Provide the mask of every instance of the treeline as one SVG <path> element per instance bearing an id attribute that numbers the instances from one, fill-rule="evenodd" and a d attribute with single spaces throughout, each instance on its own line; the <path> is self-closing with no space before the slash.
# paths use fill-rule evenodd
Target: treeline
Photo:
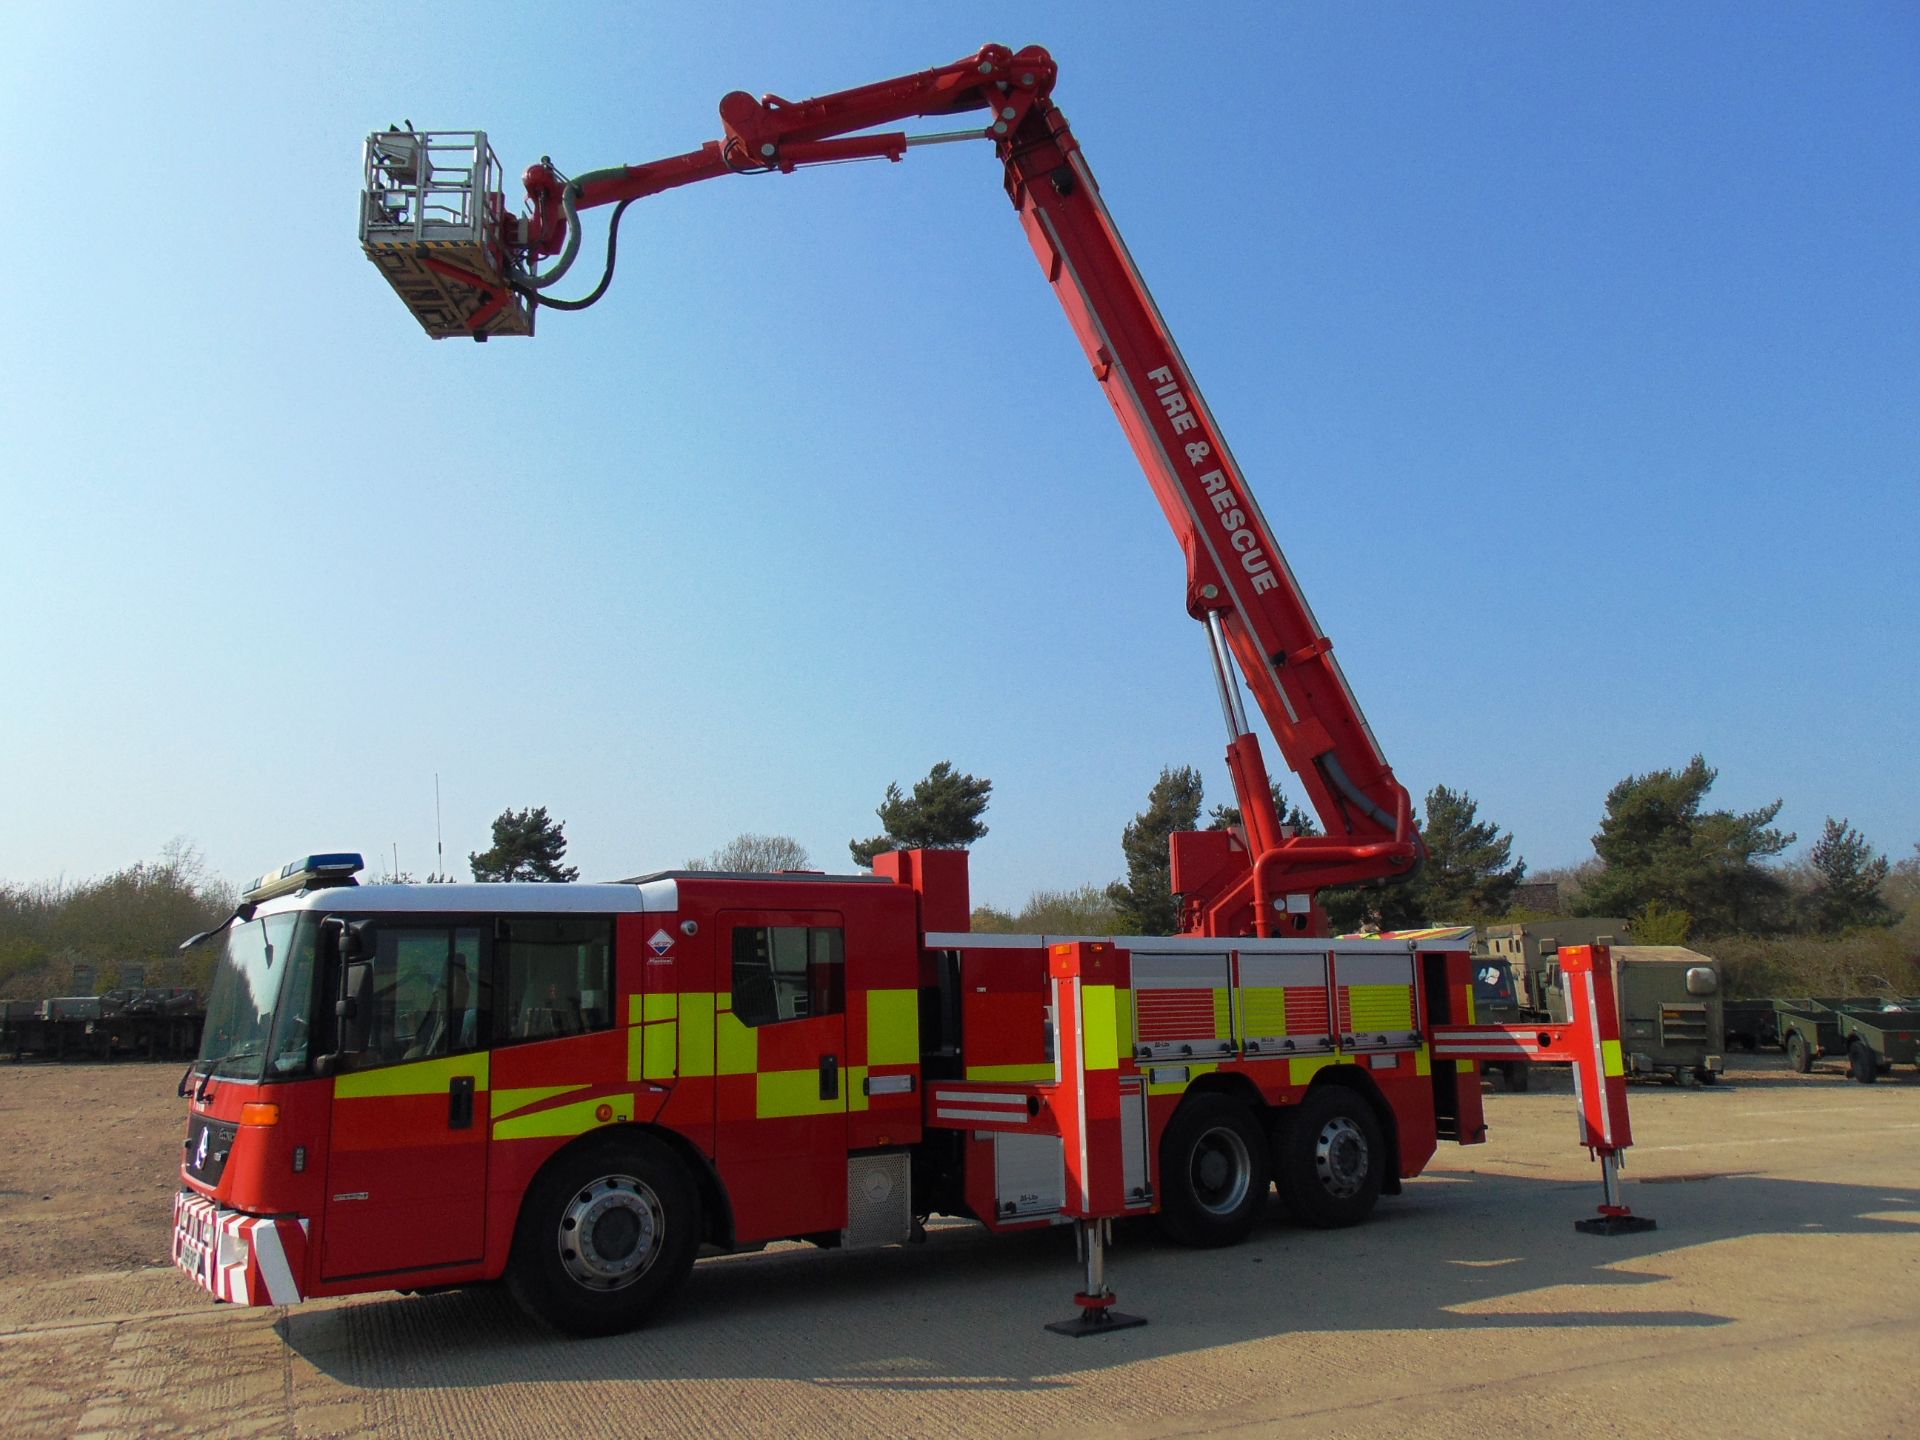
<path id="1" fill-rule="evenodd" d="M 211 955 L 204 949 L 182 956 L 179 942 L 217 923 L 232 911 L 236 899 L 231 887 L 207 874 L 201 855 L 188 844 L 176 840 L 154 861 L 138 863 L 103 877 L 80 882 L 54 881 L 31 884 L 0 883 L 0 998 L 31 999 L 73 993 L 76 968 L 91 968 L 97 990 L 122 985 L 128 965 L 140 965 L 146 985 L 204 987 Z"/>
<path id="2" fill-rule="evenodd" d="M 1555 914 L 1621 916 L 1641 944 L 1703 944 L 1724 963 L 1735 994 L 1920 992 L 1920 845 L 1895 864 L 1843 818 L 1830 818 L 1803 860 L 1778 859 L 1798 838 L 1775 825 L 1781 801 L 1745 813 L 1708 807 L 1717 772 L 1696 754 L 1685 766 L 1624 777 L 1605 796 L 1589 861 L 1531 876 L 1512 839 L 1467 793 L 1441 785 L 1429 790 L 1417 816 L 1429 854 L 1421 873 L 1405 884 L 1324 893 L 1321 899 L 1335 932 L 1543 919 Z M 129 961 L 140 964 L 150 985 L 205 985 L 208 952 L 178 953 L 180 939 L 218 923 L 234 906 L 232 887 L 208 875 L 197 850 L 178 840 L 157 858 L 90 881 L 0 885 L 0 998 L 37 998 L 71 991 L 75 966 L 92 966 L 98 988 L 113 988 Z M 1200 772 L 1185 766 L 1164 768 L 1118 841 L 1124 875 L 1110 884 L 1035 890 L 1017 911 L 982 905 L 973 912 L 974 929 L 1002 933 L 1160 934 L 1178 929 L 1178 904 L 1171 887 L 1168 839 L 1176 831 L 1239 826 L 1242 816 L 1231 804 L 1206 807 Z M 942 761 L 908 791 L 891 783 L 877 812 L 883 833 L 849 843 L 850 856 L 864 868 L 887 848 L 966 847 L 982 838 L 993 784 Z M 543 808 L 505 811 L 493 825 L 493 848 L 468 857 L 479 880 L 570 880 L 563 825 Z M 686 867 L 743 872 L 811 869 L 809 853 L 790 837 L 748 833 Z M 1285 826 L 1316 834 L 1315 820 L 1274 786 L 1273 799 Z"/>
<path id="3" fill-rule="evenodd" d="M 1724 964 L 1734 994 L 1920 992 L 1920 847 L 1894 864 L 1844 818 L 1829 817 L 1804 860 L 1778 859 L 1799 837 L 1776 826 L 1780 800 L 1744 813 L 1707 804 L 1717 771 L 1696 754 L 1685 766 L 1624 777 L 1606 795 L 1593 839 L 1594 857 L 1580 865 L 1531 877 L 1506 832 L 1466 792 L 1436 785 L 1416 814 L 1429 854 L 1421 872 L 1405 884 L 1325 892 L 1321 898 L 1335 932 L 1542 920 L 1560 914 L 1622 917 L 1639 944 L 1705 944 Z M 1017 932 L 1166 934 L 1178 927 L 1178 904 L 1171 887 L 1168 838 L 1176 831 L 1239 825 L 1237 807 L 1205 804 L 1201 776 L 1193 767 L 1165 767 L 1119 839 L 1126 876 L 1106 887 L 1037 891 L 1017 913 L 985 906 L 974 912 L 975 929 Z M 1316 823 L 1275 786 L 1272 798 L 1284 824 L 1304 834 L 1318 833 Z"/>

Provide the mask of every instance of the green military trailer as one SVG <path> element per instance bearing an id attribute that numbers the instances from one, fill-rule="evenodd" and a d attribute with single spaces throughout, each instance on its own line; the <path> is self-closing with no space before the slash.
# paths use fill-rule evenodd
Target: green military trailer
<path id="1" fill-rule="evenodd" d="M 1719 972 L 1713 958 L 1682 946 L 1614 945 L 1610 951 L 1624 1057 L 1629 1075 L 1690 1085 L 1716 1083 L 1724 1067 L 1724 1027 Z M 1560 985 L 1556 952 L 1547 953 L 1544 988 L 1548 1010 L 1556 1021 L 1565 1022 L 1568 1012 L 1564 988 Z"/>
<path id="2" fill-rule="evenodd" d="M 1797 997 L 1774 1000 L 1776 1023 L 1792 1069 L 1807 1074 L 1815 1059 L 1845 1056 L 1850 1077 L 1860 1083 L 1872 1083 L 1896 1064 L 1920 1064 L 1920 1004 L 1908 1001 L 1856 998 Z"/>

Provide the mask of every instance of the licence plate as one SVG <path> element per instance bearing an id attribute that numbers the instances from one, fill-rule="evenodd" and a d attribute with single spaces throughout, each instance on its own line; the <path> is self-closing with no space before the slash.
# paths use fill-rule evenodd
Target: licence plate
<path id="1" fill-rule="evenodd" d="M 211 1293 L 214 1289 L 213 1278 L 218 1242 L 216 1214 L 211 1204 L 196 1197 L 183 1196 L 176 1201 L 176 1217 L 173 1241 L 173 1256 L 175 1265 Z"/>

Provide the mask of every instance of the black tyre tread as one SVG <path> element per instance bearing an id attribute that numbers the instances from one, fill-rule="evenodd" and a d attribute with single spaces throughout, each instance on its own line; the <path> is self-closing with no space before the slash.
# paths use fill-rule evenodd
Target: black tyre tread
<path id="1" fill-rule="evenodd" d="M 1384 1184 L 1387 1155 L 1383 1132 L 1371 1105 L 1363 1096 L 1343 1085 L 1325 1084 L 1313 1089 L 1276 1132 L 1276 1149 L 1273 1161 L 1277 1185 L 1289 1212 L 1301 1222 L 1320 1228 L 1343 1228 L 1361 1223 L 1371 1214 Z M 1320 1183 L 1315 1172 L 1314 1149 L 1321 1128 L 1338 1115 L 1354 1120 L 1367 1140 L 1369 1165 L 1361 1191 L 1343 1199 L 1330 1194 Z"/>
<path id="2" fill-rule="evenodd" d="M 523 1203 L 505 1276 L 507 1289 L 528 1314 L 558 1331 L 581 1336 L 606 1335 L 635 1328 L 651 1317 L 688 1278 L 702 1234 L 699 1188 L 679 1158 L 663 1143 L 645 1134 L 611 1135 L 560 1153 L 536 1178 Z M 560 1212 L 570 1195 L 601 1176 L 616 1173 L 632 1175 L 653 1188 L 666 1215 L 667 1246 L 651 1268 L 630 1286 L 614 1291 L 591 1291 L 575 1283 L 562 1269 L 552 1243 Z"/>
<path id="3" fill-rule="evenodd" d="M 1861 1084 L 1874 1083 L 1878 1078 L 1877 1060 L 1869 1047 L 1857 1041 L 1849 1047 L 1849 1072 L 1852 1079 Z"/>
<path id="4" fill-rule="evenodd" d="M 1160 1207 L 1157 1219 L 1161 1230 L 1177 1243 L 1196 1248 L 1214 1248 L 1240 1243 L 1252 1229 L 1265 1205 L 1271 1181 L 1265 1132 L 1249 1106 L 1227 1095 L 1204 1093 L 1186 1098 L 1163 1133 L 1160 1149 Z M 1187 1184 L 1192 1146 L 1205 1134 L 1222 1126 L 1236 1130 L 1245 1146 L 1251 1171 L 1245 1199 L 1228 1218 L 1207 1211 Z"/>

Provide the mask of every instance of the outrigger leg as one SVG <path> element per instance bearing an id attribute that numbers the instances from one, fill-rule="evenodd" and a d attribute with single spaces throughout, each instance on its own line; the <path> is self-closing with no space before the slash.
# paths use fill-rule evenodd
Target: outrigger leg
<path id="1" fill-rule="evenodd" d="M 1653 1219 L 1634 1215 L 1624 1201 L 1619 1177 L 1622 1153 L 1632 1144 L 1623 1052 L 1613 986 L 1609 946 L 1572 946 L 1558 952 L 1569 1016 L 1567 1022 L 1532 1025 L 1444 1024 L 1435 1029 L 1432 1053 L 1436 1059 L 1488 1063 L 1519 1061 L 1570 1064 L 1575 1093 L 1580 1141 L 1602 1165 L 1603 1197 L 1596 1216 L 1573 1222 L 1581 1233 L 1608 1235 L 1639 1233 L 1657 1228 Z M 1467 1015 L 1472 1016 L 1470 991 L 1465 995 Z"/>
<path id="2" fill-rule="evenodd" d="M 1575 1229 L 1585 1234 L 1614 1235 L 1648 1232 L 1657 1228 L 1657 1222 L 1649 1217 L 1634 1215 L 1629 1207 L 1623 1203 L 1619 1181 L 1620 1160 L 1617 1153 L 1603 1150 L 1598 1155 L 1602 1167 L 1603 1199 L 1596 1216 L 1575 1221 Z"/>
<path id="3" fill-rule="evenodd" d="M 1076 1236 L 1085 1262 L 1085 1289 L 1074 1296 L 1075 1303 L 1081 1307 L 1077 1318 L 1046 1324 L 1046 1330 L 1074 1338 L 1080 1338 L 1145 1325 L 1144 1317 L 1121 1312 L 1114 1308 L 1117 1298 L 1104 1281 L 1104 1249 L 1111 1221 L 1104 1219 L 1078 1220 Z"/>

